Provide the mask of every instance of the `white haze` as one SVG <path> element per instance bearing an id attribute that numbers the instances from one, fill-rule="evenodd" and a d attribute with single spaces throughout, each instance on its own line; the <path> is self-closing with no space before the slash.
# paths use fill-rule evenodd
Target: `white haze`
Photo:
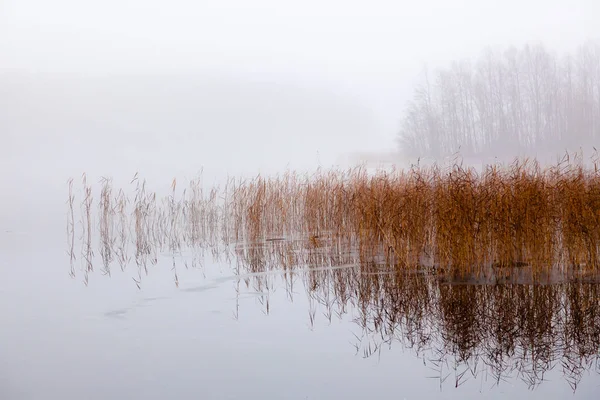
<path id="1" fill-rule="evenodd" d="M 215 180 L 228 175 L 271 173 L 289 168 L 300 169 L 347 164 L 358 161 L 383 162 L 393 158 L 403 109 L 425 68 L 444 67 L 453 60 L 477 56 L 485 46 L 499 47 L 541 42 L 553 50 L 566 53 L 588 40 L 600 37 L 600 30 L 593 16 L 600 14 L 600 5 L 594 0 L 570 1 L 430 1 L 407 4 L 389 1 L 310 1 L 304 2 L 246 1 L 106 1 L 100 2 L 19 0 L 0 2 L 0 133 L 2 137 L 0 182 L 13 197 L 27 189 L 48 195 L 52 189 L 61 190 L 66 179 L 86 171 L 92 175 L 130 176 L 138 171 L 158 185 L 166 184 L 173 177 L 185 178 L 202 169 Z"/>
<path id="2" fill-rule="evenodd" d="M 189 363 L 178 376 L 185 383 L 197 381 L 188 349 L 155 346 L 151 333 L 138 345 L 131 344 L 154 329 L 131 321 L 130 330 L 120 338 L 122 325 L 111 325 L 96 316 L 141 299 L 127 277 L 109 281 L 96 274 L 90 289 L 68 279 L 68 261 L 61 247 L 67 200 L 67 179 L 88 172 L 94 182 L 101 176 L 113 176 L 117 184 L 127 183 L 136 171 L 146 178 L 151 189 L 168 187 L 173 177 L 188 179 L 203 169 L 206 182 L 219 182 L 227 176 L 281 173 L 287 168 L 305 170 L 364 160 L 383 161 L 393 160 L 402 111 L 425 68 L 443 67 L 454 60 L 477 56 L 485 46 L 500 47 L 540 42 L 559 53 L 571 51 L 587 40 L 600 39 L 600 3 L 596 0 L 464 1 L 426 0 L 420 2 L 335 0 L 284 1 L 278 0 L 145 1 L 139 0 L 0 0 L 0 235 L 0 315 L 6 325 L 0 331 L 0 398 L 43 398 L 55 394 L 76 393 L 89 398 L 110 398 L 114 394 L 135 396 L 139 387 L 148 398 L 169 397 L 166 386 L 179 357 Z M 388 359 L 385 371 L 338 356 L 347 350 L 342 324 L 332 333 L 323 328 L 327 344 L 303 330 L 305 323 L 295 319 L 295 325 L 285 325 L 314 350 L 296 350 L 319 387 L 289 378 L 298 399 L 306 387 L 340 395 L 323 377 L 341 365 L 352 365 L 350 379 L 343 368 L 339 379 L 348 381 L 344 398 L 365 398 L 370 392 L 360 392 L 361 377 L 395 383 L 397 366 Z M 182 325 L 178 333 L 168 324 L 156 323 L 165 338 L 176 344 L 182 337 L 190 347 L 205 344 L 211 360 L 223 364 L 222 354 L 231 346 L 224 339 L 215 346 L 196 339 L 188 321 L 189 298 L 174 292 L 168 266 L 154 277 L 158 295 L 168 292 L 185 313 L 151 307 L 140 313 L 146 323 L 156 322 L 155 312 Z M 201 364 L 206 377 L 217 376 L 228 391 L 240 394 L 242 385 L 227 380 L 227 368 Z M 422 394 L 416 380 L 423 375 L 411 359 L 400 368 L 408 373 L 413 398 Z M 228 320 L 241 355 L 244 348 L 260 360 L 262 353 L 243 344 L 247 332 Z M 220 294 L 198 300 L 210 321 L 213 305 L 231 296 L 229 285 Z M 251 325 L 256 337 L 267 338 L 279 325 L 261 320 Z M 322 350 L 331 351 L 331 364 L 311 365 Z M 231 375 L 240 376 L 255 366 L 249 357 Z M 535 391 L 537 398 L 561 398 L 565 392 Z M 285 373 L 281 368 L 268 364 L 268 373 Z M 101 360 L 87 372 L 88 358 Z M 193 355 L 200 360 L 207 355 L 194 347 Z M 202 398 L 202 392 L 188 391 L 188 398 Z M 283 337 L 275 338 L 283 349 L 290 347 Z M 438 387 L 429 387 L 430 397 L 436 397 Z M 593 393 L 592 381 L 582 395 Z M 217 342 L 221 333 L 210 331 Z M 220 389 L 211 385 L 208 394 Z"/>
<path id="3" fill-rule="evenodd" d="M 3 1 L 0 6 L 0 35 L 1 101 L 21 108 L 2 107 L 2 132 L 9 131 L 9 141 L 24 134 L 32 138 L 32 147 L 43 140 L 64 143 L 64 148 L 93 158 L 104 149 L 82 143 L 97 143 L 99 135 L 115 135 L 124 140 L 150 130 L 149 136 L 163 137 L 172 149 L 190 149 L 189 142 L 168 139 L 174 134 L 178 139 L 192 131 L 215 154 L 223 154 L 223 164 L 208 159 L 201 164 L 222 167 L 232 165 L 226 150 L 215 144 L 215 135 L 245 147 L 245 151 L 261 155 L 239 159 L 245 170 L 253 171 L 266 166 L 280 170 L 289 158 L 293 166 L 316 165 L 317 155 L 327 165 L 353 152 L 393 150 L 402 110 L 425 66 L 432 69 L 455 60 L 478 55 L 484 47 L 542 43 L 559 52 L 570 51 L 587 40 L 600 37 L 600 30 L 593 16 L 600 15 L 600 5 L 595 0 L 567 1 L 429 1 L 406 4 L 390 1 L 313 1 L 299 2 L 261 1 L 99 1 Z M 147 157 L 156 142 L 152 140 L 127 154 L 130 159 Z M 123 93 L 123 102 L 134 102 L 134 110 L 117 112 L 111 103 Z M 160 152 L 154 157 L 167 164 L 187 157 Z M 90 129 L 93 120 L 101 118 L 106 124 L 104 128 Z M 35 125 L 10 118 L 15 114 L 39 122 Z M 236 121 L 241 107 L 253 118 Z M 155 117 L 164 123 L 149 127 Z M 15 157 L 24 153 L 5 148 Z M 215 113 L 209 122 L 205 117 L 208 112 Z M 77 141 L 67 139 L 73 135 L 80 137 Z M 61 118 L 47 118 L 56 113 Z M 279 137 L 271 142 L 265 137 Z"/>

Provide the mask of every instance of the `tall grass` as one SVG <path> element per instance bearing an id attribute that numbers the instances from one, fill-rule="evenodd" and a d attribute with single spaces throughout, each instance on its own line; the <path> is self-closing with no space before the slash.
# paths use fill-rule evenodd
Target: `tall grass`
<path id="1" fill-rule="evenodd" d="M 99 210 L 100 252 L 103 265 L 103 273 L 110 275 L 111 273 L 110 266 L 113 260 L 114 252 L 114 247 L 117 239 L 114 236 L 114 221 L 115 209 L 112 203 L 112 180 L 105 178 L 101 179 L 102 187 L 100 195 Z"/>
<path id="2" fill-rule="evenodd" d="M 273 308 L 269 297 L 280 275 L 289 299 L 293 300 L 299 279 L 308 294 L 308 325 L 344 317 L 351 308 L 358 328 L 356 352 L 368 358 L 396 342 L 417 351 L 434 371 L 441 384 L 451 376 L 456 387 L 485 368 L 498 383 L 514 373 L 532 387 L 543 381 L 545 373 L 558 365 L 574 391 L 585 371 L 595 367 L 600 374 L 598 354 L 600 343 L 600 306 L 597 280 L 600 261 L 600 168 L 596 157 L 589 168 L 580 159 L 568 155 L 554 166 L 542 167 L 535 160 L 517 159 L 510 165 L 489 165 L 479 172 L 460 164 L 371 172 L 361 168 L 304 175 L 292 172 L 273 177 L 258 176 L 248 180 L 229 178 L 223 187 L 205 187 L 200 176 L 183 185 L 174 179 L 166 196 L 148 191 L 146 182 L 136 174 L 129 188 L 114 189 L 111 179 L 101 179 L 97 214 L 93 214 L 93 192 L 84 173 L 80 212 L 82 268 L 86 285 L 94 263 L 93 237 L 97 234 L 103 271 L 109 275 L 115 261 L 124 270 L 130 262 L 138 266 L 134 280 L 138 287 L 163 252 L 170 256 L 175 284 L 179 284 L 177 257 L 190 250 L 201 254 L 208 249 L 216 257 L 224 254 L 235 261 L 236 295 L 240 296 L 242 282 L 258 291 L 265 315 Z M 71 272 L 75 276 L 75 198 L 72 179 L 68 181 L 67 241 Z M 94 232 L 93 215 L 98 215 L 98 230 Z M 233 316 L 240 315 L 238 298 Z"/>
<path id="3" fill-rule="evenodd" d="M 218 186 L 205 188 L 200 178 L 192 180 L 178 196 L 176 179 L 172 182 L 170 194 L 158 201 L 156 193 L 147 193 L 146 183 L 134 176 L 134 201 L 129 203 L 122 189 L 114 199 L 110 180 L 104 180 L 99 194 L 101 252 L 105 273 L 115 257 L 123 267 L 128 262 L 126 236 L 132 236 L 139 283 L 143 273 L 148 273 L 148 263 L 155 264 L 158 252 L 165 249 L 172 254 L 174 277 L 178 280 L 174 256 L 186 249 L 212 249 L 213 255 L 233 243 L 252 243 L 302 240 L 311 257 L 334 257 L 348 248 L 354 249 L 362 262 L 383 257 L 389 266 L 402 270 L 432 269 L 440 276 L 456 280 L 503 278 L 526 274 L 538 281 L 567 277 L 597 274 L 600 261 L 600 175 L 597 159 L 593 159 L 593 167 L 584 167 L 582 161 L 568 156 L 553 166 L 541 167 L 535 160 L 517 159 L 510 165 L 490 165 L 479 171 L 464 167 L 458 161 L 449 166 L 413 167 L 407 170 L 369 172 L 362 167 L 343 171 L 333 170 L 306 175 L 290 172 L 274 177 L 257 177 L 247 180 L 229 179 L 223 190 Z M 91 190 L 84 178 L 83 223 L 85 230 L 83 260 L 91 260 Z M 87 272 L 92 270 L 91 261 L 87 264 Z M 289 260 L 281 259 L 282 265 L 289 264 Z"/>
<path id="4" fill-rule="evenodd" d="M 94 254 L 92 242 L 93 231 L 92 228 L 93 224 L 92 217 L 92 206 L 93 202 L 92 189 L 88 184 L 85 172 L 82 176 L 83 196 L 84 197 L 81 204 L 81 215 L 82 237 L 82 246 L 81 246 L 84 275 L 84 282 L 87 286 L 89 279 L 89 273 L 94 271 L 93 260 Z"/>
<path id="5" fill-rule="evenodd" d="M 72 178 L 67 181 L 68 186 L 67 215 L 67 224 L 66 228 L 68 252 L 70 265 L 70 274 L 73 278 L 75 275 L 75 264 L 76 260 L 75 249 L 75 225 L 74 206 L 74 202 L 75 198 L 73 192 L 73 180 Z"/>

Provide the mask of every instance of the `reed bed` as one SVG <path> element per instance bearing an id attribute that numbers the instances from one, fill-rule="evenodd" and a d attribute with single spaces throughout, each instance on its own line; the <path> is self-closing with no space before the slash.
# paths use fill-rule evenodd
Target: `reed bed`
<path id="1" fill-rule="evenodd" d="M 139 286 L 161 257 L 170 259 L 175 283 L 179 284 L 178 257 L 187 262 L 193 253 L 192 267 L 206 253 L 232 261 L 237 277 L 236 292 L 240 294 L 242 283 L 263 295 L 258 298 L 267 315 L 273 306 L 268 298 L 281 278 L 291 301 L 298 286 L 305 288 L 309 300 L 308 319 L 311 328 L 321 319 L 346 318 L 350 312 L 357 327 L 355 351 L 366 357 L 379 354 L 382 348 L 396 342 L 424 356 L 441 385 L 449 379 L 456 387 L 485 371 L 498 383 L 516 375 L 533 387 L 543 382 L 545 373 L 558 365 L 574 391 L 585 372 L 594 369 L 600 374 L 600 313 L 598 276 L 600 260 L 600 171 L 596 157 L 588 167 L 580 159 L 567 156 L 555 165 L 542 167 L 535 160 L 517 159 L 510 165 L 490 165 L 479 171 L 455 163 L 449 166 L 414 166 L 409 170 L 369 171 L 363 168 L 325 171 L 304 175 L 292 172 L 277 176 L 227 180 L 223 186 L 205 187 L 201 176 L 185 183 L 173 179 L 169 192 L 162 196 L 148 190 L 145 180 L 136 173 L 128 188 L 114 189 L 113 180 L 102 178 L 96 193 L 84 173 L 80 191 L 68 180 L 67 221 L 67 246 L 72 275 L 76 274 L 78 260 L 86 283 L 94 267 L 95 253 L 93 243 L 98 243 L 102 271 L 110 276 L 115 263 L 124 271 L 131 263 L 137 268 L 133 280 Z M 75 241 L 77 227 L 81 229 L 80 243 Z M 239 302 L 233 315 L 239 315 Z"/>
<path id="2" fill-rule="evenodd" d="M 349 253 L 333 267 L 329 259 L 300 259 L 295 268 L 284 271 L 275 267 L 279 252 L 288 253 L 282 243 L 265 243 L 253 247 L 252 258 L 239 257 L 238 293 L 240 280 L 252 291 L 263 293 L 260 303 L 266 315 L 271 309 L 269 297 L 274 288 L 284 286 L 291 301 L 296 287 L 304 287 L 308 300 L 308 324 L 315 329 L 335 319 L 351 319 L 355 326 L 353 344 L 356 354 L 366 358 L 379 356 L 384 349 L 397 346 L 416 353 L 432 371 L 430 377 L 439 381 L 440 385 L 460 386 L 470 379 L 488 380 L 487 385 L 500 385 L 507 380 L 520 379 L 530 388 L 535 388 L 543 382 L 548 372 L 554 369 L 560 370 L 567 384 L 575 391 L 582 378 L 589 372 L 600 373 L 600 286 L 596 283 L 573 281 L 550 285 L 532 283 L 514 284 L 456 285 L 439 280 L 432 275 L 392 269 L 384 263 L 359 263 Z M 293 251 L 302 250 L 297 243 Z"/>
<path id="3" fill-rule="evenodd" d="M 355 250 L 362 263 L 382 256 L 390 266 L 403 270 L 431 269 L 441 277 L 456 280 L 506 278 L 526 272 L 537 280 L 551 280 L 557 277 L 596 276 L 600 262 L 600 174 L 597 160 L 593 158 L 593 167 L 585 167 L 581 161 L 567 156 L 556 165 L 541 167 L 535 160 L 517 159 L 510 165 L 490 165 L 479 171 L 456 163 L 446 167 L 413 166 L 410 170 L 370 171 L 360 167 L 343 171 L 334 170 L 305 175 L 289 172 L 279 176 L 248 179 L 229 179 L 223 187 L 205 187 L 200 176 L 182 188 L 174 178 L 169 194 L 161 198 L 147 190 L 146 183 L 136 175 L 132 181 L 132 188 L 115 191 L 109 178 L 100 182 L 97 223 L 93 222 L 92 208 L 93 204 L 92 190 L 84 175 L 81 213 L 83 270 L 87 274 L 93 270 L 92 234 L 99 235 L 100 251 L 104 272 L 109 274 L 111 264 L 117 260 L 123 270 L 132 258 L 137 267 L 137 285 L 162 252 L 168 252 L 173 258 L 174 280 L 178 282 L 175 255 L 187 249 L 210 250 L 214 255 L 233 244 L 250 244 L 268 241 L 305 241 L 305 248 L 331 252 L 331 257 L 347 248 Z M 70 185 L 68 222 L 69 252 L 73 263 L 74 251 L 73 234 L 75 222 L 73 189 Z M 135 250 L 132 257 L 126 251 L 131 245 Z M 126 192 L 133 192 L 133 201 L 127 199 Z"/>

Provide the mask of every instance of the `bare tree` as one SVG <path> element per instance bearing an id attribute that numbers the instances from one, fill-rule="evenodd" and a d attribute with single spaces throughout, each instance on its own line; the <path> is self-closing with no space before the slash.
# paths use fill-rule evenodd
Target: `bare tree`
<path id="1" fill-rule="evenodd" d="M 542 45 L 526 46 L 521 49 L 510 48 L 502 53 L 487 49 L 474 65 L 467 62 L 455 62 L 449 68 L 435 72 L 434 82 L 426 73 L 423 83 L 416 88 L 412 101 L 407 106 L 399 134 L 399 143 L 402 151 L 410 155 L 439 158 L 460 150 L 463 155 L 480 155 L 489 156 L 499 149 L 514 153 L 532 150 L 547 151 L 593 145 L 600 136 L 600 43 L 590 42 L 580 47 L 576 54 L 559 57 L 549 52 Z"/>

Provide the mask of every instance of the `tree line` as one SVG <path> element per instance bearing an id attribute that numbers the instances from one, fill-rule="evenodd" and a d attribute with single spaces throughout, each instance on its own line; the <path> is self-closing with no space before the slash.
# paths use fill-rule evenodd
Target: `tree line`
<path id="1" fill-rule="evenodd" d="M 488 49 L 475 61 L 454 62 L 450 67 L 436 71 L 433 76 L 426 74 L 405 110 L 399 134 L 400 149 L 405 155 L 438 158 L 458 151 L 464 155 L 491 155 L 498 150 L 515 153 L 529 150 L 546 151 L 592 145 L 600 136 L 600 42 L 588 42 L 572 54 L 560 56 L 548 51 L 543 45 L 528 45 L 519 49 L 513 47 L 501 52 Z"/>

